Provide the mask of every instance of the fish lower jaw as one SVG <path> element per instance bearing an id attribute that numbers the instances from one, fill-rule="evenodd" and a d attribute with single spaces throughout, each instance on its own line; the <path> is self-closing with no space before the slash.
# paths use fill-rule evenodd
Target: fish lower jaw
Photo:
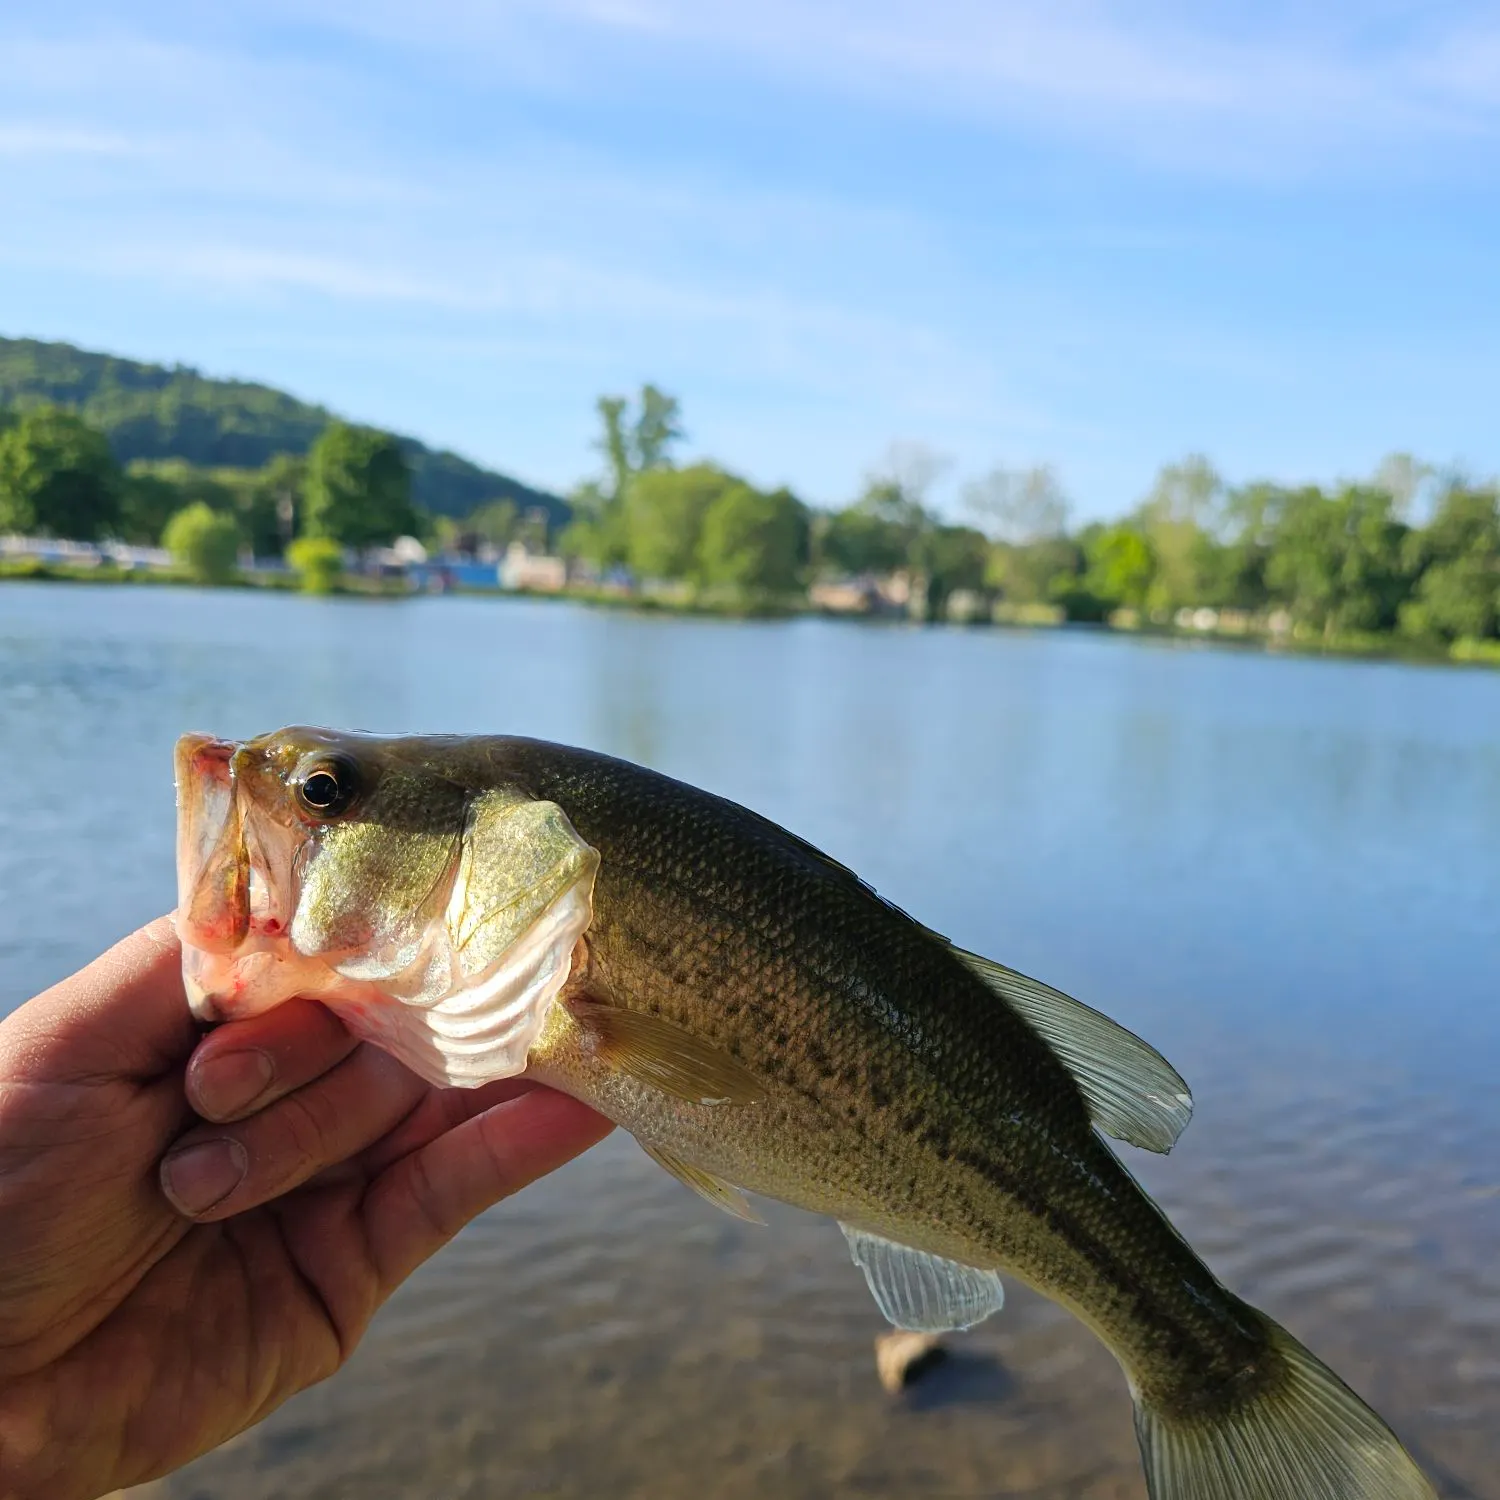
<path id="1" fill-rule="evenodd" d="M 206 1025 L 246 1019 L 269 1010 L 298 994 L 318 999 L 339 978 L 323 963 L 286 951 L 286 945 L 225 954 L 197 947 L 179 922 L 183 953 L 182 977 L 189 1008 L 196 1021 Z"/>
<path id="2" fill-rule="evenodd" d="M 207 1025 L 214 1024 L 221 1019 L 215 995 L 203 986 L 196 977 L 184 974 L 184 987 L 190 1012 L 196 1022 Z"/>

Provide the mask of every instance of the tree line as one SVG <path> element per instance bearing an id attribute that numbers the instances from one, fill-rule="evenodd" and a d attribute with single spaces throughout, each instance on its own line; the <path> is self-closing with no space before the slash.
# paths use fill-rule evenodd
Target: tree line
<path id="1" fill-rule="evenodd" d="M 689 589 L 743 603 L 786 602 L 802 595 L 815 578 L 830 574 L 878 576 L 906 569 L 921 579 L 930 614 L 957 588 L 982 588 L 991 544 L 979 529 L 942 523 L 923 503 L 930 476 L 922 472 L 923 455 L 914 449 L 871 478 L 853 505 L 835 512 L 810 507 L 784 487 L 765 491 L 717 463 L 702 460 L 679 468 L 673 454 L 684 435 L 678 401 L 647 384 L 634 402 L 618 396 L 601 397 L 597 403 L 601 429 L 596 446 L 604 460 L 603 476 L 582 482 L 570 495 L 575 519 L 559 539 L 562 552 L 603 574 L 624 568 L 636 578 L 677 582 Z"/>
<path id="2" fill-rule="evenodd" d="M 1141 503 L 1123 519 L 1069 531 L 1057 519 L 1060 496 L 1033 471 L 1027 485 L 1001 481 L 970 495 L 982 507 L 998 493 L 1005 528 L 992 555 L 988 578 L 1007 598 L 1055 603 L 1074 619 L 1108 618 L 1121 611 L 1137 619 L 1169 624 L 1184 610 L 1209 610 L 1250 624 L 1279 617 L 1286 630 L 1332 643 L 1393 636 L 1435 645 L 1494 641 L 1500 634 L 1500 491 L 1458 473 L 1440 474 L 1402 453 L 1387 459 L 1373 478 L 1330 485 L 1226 484 L 1202 455 L 1165 466 Z"/>
<path id="3" fill-rule="evenodd" d="M 46 406 L 0 412 L 0 531 L 166 544 L 203 576 L 226 576 L 241 553 L 282 554 L 327 578 L 344 549 L 368 549 L 412 533 L 439 550 L 475 552 L 521 540 L 533 551 L 555 546 L 594 579 L 665 580 L 694 597 L 744 604 L 797 604 L 818 579 L 907 576 L 916 613 L 941 619 L 961 593 L 970 615 L 1170 624 L 1189 609 L 1250 629 L 1279 627 L 1334 643 L 1395 636 L 1441 647 L 1500 639 L 1500 506 L 1495 485 L 1432 470 L 1404 455 L 1387 460 L 1371 480 L 1330 485 L 1227 484 L 1201 455 L 1165 466 L 1138 505 L 1116 521 L 1071 525 L 1069 500 L 1050 468 L 997 469 L 961 487 L 964 522 L 944 520 L 928 501 L 943 461 L 919 445 L 896 446 L 843 508 L 812 508 L 784 487 L 768 491 L 712 461 L 677 462 L 684 435 L 679 401 L 648 384 L 632 400 L 612 395 L 598 400 L 600 473 L 572 491 L 570 523 L 558 532 L 542 511 L 519 512 L 513 499 L 491 498 L 461 520 L 426 515 L 416 503 L 402 440 L 375 429 L 331 421 L 305 456 L 278 455 L 259 468 L 204 468 L 174 458 L 120 466 L 103 434 L 72 410 Z"/>
<path id="4" fill-rule="evenodd" d="M 343 549 L 369 549 L 430 526 L 411 499 L 411 470 L 398 440 L 387 432 L 330 421 L 305 457 L 279 454 L 259 469 L 198 467 L 178 458 L 119 465 L 103 432 L 72 411 L 57 406 L 32 406 L 20 411 L 0 411 L 0 533 L 42 534 L 82 541 L 116 540 L 139 545 L 164 545 L 198 576 L 214 581 L 231 577 L 242 555 L 300 558 L 322 577 L 341 566 Z"/>
<path id="5" fill-rule="evenodd" d="M 749 594 L 791 596 L 818 578 L 907 574 L 915 586 L 916 612 L 940 619 L 961 592 L 967 608 L 1007 618 L 1170 625 L 1189 609 L 1244 631 L 1276 626 L 1333 643 L 1394 636 L 1438 646 L 1500 638 L 1500 506 L 1495 485 L 1435 471 L 1407 455 L 1393 455 L 1368 482 L 1290 486 L 1261 481 L 1230 487 L 1201 454 L 1165 466 L 1142 501 L 1117 521 L 1070 525 L 1071 506 L 1053 469 L 997 469 L 962 486 L 963 525 L 941 519 L 927 500 L 944 460 L 919 445 L 894 446 L 851 504 L 830 511 L 811 508 L 783 489 L 765 493 L 718 465 L 701 462 L 677 468 L 672 455 L 683 434 L 678 402 L 647 385 L 634 403 L 612 396 L 598 401 L 603 474 L 573 491 L 574 523 L 562 536 L 563 550 L 603 570 L 614 566 L 703 588 L 727 584 Z"/>

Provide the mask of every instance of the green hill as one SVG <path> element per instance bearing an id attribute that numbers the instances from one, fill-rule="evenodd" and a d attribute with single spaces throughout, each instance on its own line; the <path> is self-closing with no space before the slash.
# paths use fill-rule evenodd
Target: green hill
<path id="1" fill-rule="evenodd" d="M 326 409 L 257 383 L 208 377 L 189 367 L 149 364 L 79 349 L 66 343 L 0 338 L 0 407 L 51 403 L 70 407 L 105 432 L 118 461 L 180 459 L 201 467 L 258 468 L 277 453 L 304 454 L 333 415 Z M 566 523 L 570 511 L 565 501 L 447 451 L 430 449 L 418 440 L 402 436 L 400 440 L 412 469 L 414 499 L 432 514 L 462 517 L 490 500 L 511 499 L 521 511 L 538 507 L 548 512 L 549 529 Z"/>

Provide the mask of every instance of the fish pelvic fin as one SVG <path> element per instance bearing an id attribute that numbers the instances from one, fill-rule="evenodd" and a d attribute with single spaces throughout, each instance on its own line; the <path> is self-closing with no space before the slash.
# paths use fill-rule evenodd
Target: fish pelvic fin
<path id="1" fill-rule="evenodd" d="M 567 1009 L 582 1032 L 587 1045 L 601 1061 L 641 1083 L 692 1104 L 707 1106 L 744 1106 L 764 1099 L 765 1087 L 744 1065 L 721 1049 L 666 1020 L 644 1012 L 582 1000 L 568 1000 Z"/>
<path id="2" fill-rule="evenodd" d="M 1251 1393 L 1185 1416 L 1156 1408 L 1137 1394 L 1135 1421 L 1151 1500 L 1372 1500 L 1436 1500 L 1435 1490 L 1384 1422 L 1333 1373 L 1288 1333 L 1262 1314 L 1251 1312 L 1266 1324 L 1274 1354 L 1272 1374 Z"/>
<path id="3" fill-rule="evenodd" d="M 1186 1082 L 1158 1051 L 1110 1018 L 1051 987 L 990 960 L 955 948 L 955 953 L 1045 1040 L 1072 1074 L 1084 1097 L 1095 1125 L 1108 1136 L 1156 1153 L 1168 1153 L 1191 1119 L 1193 1104 Z"/>
<path id="4" fill-rule="evenodd" d="M 997 1273 L 968 1266 L 863 1231 L 841 1221 L 840 1226 L 847 1240 L 852 1260 L 860 1267 L 880 1311 L 894 1327 L 923 1332 L 939 1332 L 968 1329 L 987 1318 L 1003 1307 L 1004 1289 Z"/>

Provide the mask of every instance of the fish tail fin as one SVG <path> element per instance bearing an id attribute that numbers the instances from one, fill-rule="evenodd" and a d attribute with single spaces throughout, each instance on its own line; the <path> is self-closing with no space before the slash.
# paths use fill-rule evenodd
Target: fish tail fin
<path id="1" fill-rule="evenodd" d="M 1268 1375 L 1255 1392 L 1224 1406 L 1179 1416 L 1138 1397 L 1135 1422 L 1152 1500 L 1436 1500 L 1435 1491 L 1386 1424 L 1329 1369 L 1276 1323 L 1264 1318 L 1273 1352 Z"/>

